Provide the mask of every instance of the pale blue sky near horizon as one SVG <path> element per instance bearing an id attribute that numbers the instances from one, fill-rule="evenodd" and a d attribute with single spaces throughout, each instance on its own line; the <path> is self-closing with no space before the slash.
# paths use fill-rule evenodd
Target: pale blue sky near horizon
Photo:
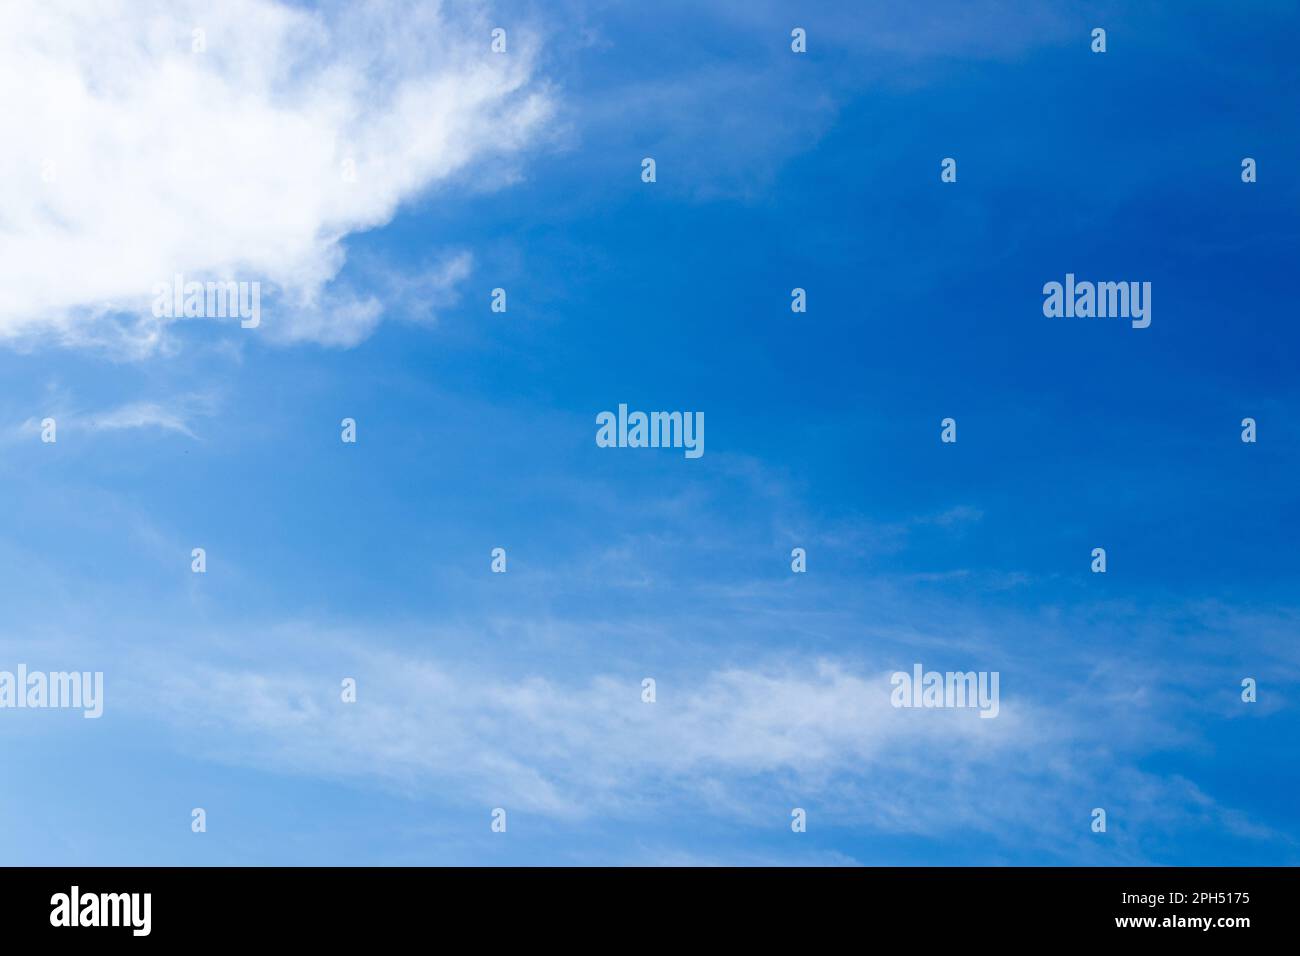
<path id="1" fill-rule="evenodd" d="M 394 203 L 335 220 L 291 190 L 243 235 L 215 212 L 175 261 L 224 263 L 223 226 L 237 248 L 309 234 L 301 260 L 266 251 L 262 328 L 216 319 L 172 323 L 146 348 L 119 299 L 82 293 L 60 323 L 0 325 L 0 581 L 0 668 L 103 670 L 106 713 L 0 710 L 0 864 L 1294 865 L 1298 862 L 1300 429 L 1291 285 L 1297 246 L 1297 12 L 1291 4 L 1038 4 L 1016 13 L 999 4 L 566 3 L 489 5 L 484 23 L 506 25 L 525 76 L 504 95 L 545 101 L 503 133 L 483 106 L 433 155 L 469 150 L 450 173 L 390 143 Z M 1000 671 L 1001 713 L 892 709 L 888 674 L 917 664 L 939 671 Z M 1065 277 L 1152 282 L 1152 323 L 1043 317 L 1041 289 Z M 595 415 L 618 407 L 704 412 L 705 451 L 597 448 Z M 337 7 L 295 4 L 363 79 L 383 76 L 385 44 L 341 28 Z M 451 3 L 432 69 L 473 73 L 454 51 L 489 40 Z M 226 69 L 222 43 L 254 43 L 264 20 L 247 17 L 247 34 L 210 32 L 208 62 Z M 122 243 L 153 248 L 155 222 L 114 212 Z M 33 244 L 18 215 L 0 218 L 0 251 Z M 289 76 L 279 106 L 320 120 Z M 384 304 L 372 325 L 338 316 L 369 296 Z M 32 425 L 49 414 L 61 423 L 53 446 Z M 808 53 L 790 52 L 792 27 L 808 29 Z M 957 419 L 958 443 L 940 443 L 940 420 Z M 207 574 L 190 573 L 192 547 L 207 549 Z M 341 678 L 357 678 L 357 703 L 339 701 Z M 1089 572 L 1092 548 L 1107 549 L 1107 574 Z M 492 548 L 507 549 L 508 573 L 490 573 Z M 940 160 L 957 158 L 958 182 L 940 182 Z M 790 573 L 793 547 L 807 549 L 808 573 Z M 807 289 L 807 313 L 790 312 L 791 288 Z M 507 808 L 508 832 L 490 832 L 492 808 Z M 339 441 L 342 418 L 357 420 L 356 445 Z M 191 808 L 207 810 L 207 833 L 190 832 Z M 489 310 L 494 287 L 508 290 L 508 313 Z M 1107 833 L 1090 831 L 1092 808 L 1107 808 Z M 1245 416 L 1259 421 L 1256 444 L 1239 440 Z M 807 833 L 790 831 L 793 807 L 808 810 Z M 640 181 L 642 157 L 656 158 L 657 183 Z M 1240 181 L 1245 156 L 1258 160 L 1258 183 Z M 1088 49 L 1096 26 L 1107 28 L 1107 53 Z M 1258 702 L 1240 700 L 1244 677 L 1258 680 Z M 657 702 L 641 703 L 642 678 L 657 680 Z"/>

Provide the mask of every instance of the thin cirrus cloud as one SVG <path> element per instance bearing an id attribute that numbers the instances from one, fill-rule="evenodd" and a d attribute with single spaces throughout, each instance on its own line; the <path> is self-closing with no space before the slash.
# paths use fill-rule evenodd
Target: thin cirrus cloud
<path id="1" fill-rule="evenodd" d="M 181 435 L 198 441 L 200 437 L 193 429 L 195 419 L 209 417 L 216 411 L 217 399 L 214 394 L 192 394 L 171 397 L 165 400 L 137 400 L 97 411 L 80 411 L 65 407 L 68 400 L 64 397 L 47 418 L 53 421 L 58 433 L 75 432 L 118 432 L 128 430 L 157 430 Z M 30 417 L 8 432 L 10 441 L 27 440 L 43 431 L 45 418 Z"/>
<path id="2" fill-rule="evenodd" d="M 184 414 L 155 402 L 135 402 L 101 413 L 88 416 L 85 420 L 85 426 L 94 431 L 110 431 L 141 428 L 156 428 L 180 433 L 192 438 L 197 437 L 190 427 Z"/>
<path id="3" fill-rule="evenodd" d="M 650 809 L 652 792 L 729 805 L 764 774 L 785 775 L 811 797 L 892 763 L 899 752 L 926 749 L 969 766 L 1025 746 L 1038 735 L 1015 708 L 995 721 L 980 720 L 974 711 L 942 713 L 939 720 L 918 720 L 890 706 L 888 671 L 866 672 L 844 661 L 821 660 L 799 664 L 774 662 L 752 667 L 719 667 L 658 687 L 664 705 L 642 703 L 640 682 L 610 674 L 593 675 L 583 683 L 476 673 L 457 663 L 379 650 L 370 641 L 335 646 L 329 655 L 356 676 L 366 709 L 340 708 L 333 671 L 242 670 L 228 665 L 140 670 L 153 676 L 136 686 L 138 699 L 171 715 L 175 726 L 205 726 L 217 732 L 202 748 L 220 759 L 420 790 L 453 786 L 460 796 L 508 799 L 513 805 L 560 818 L 578 818 L 602 809 L 634 813 Z M 224 754 L 222 740 L 236 744 Z"/>
<path id="4" fill-rule="evenodd" d="M 376 640 L 334 635 L 312 628 L 311 644 L 334 666 L 244 669 L 232 662 L 176 667 L 157 659 L 121 690 L 122 707 L 165 715 L 191 748 L 229 765 L 261 767 L 419 796 L 455 794 L 455 802 L 497 801 L 566 826 L 583 826 L 594 817 L 652 822 L 671 805 L 750 827 L 763 827 L 766 816 L 794 805 L 814 807 L 819 823 L 891 835 L 979 837 L 991 846 L 1030 848 L 1042 858 L 1146 862 L 1165 833 L 1211 817 L 1251 841 L 1280 839 L 1269 827 L 1244 827 L 1239 812 L 1208 797 L 1189 779 L 1146 773 L 1125 760 L 1102 707 L 1073 700 L 1071 719 L 1047 703 L 1012 691 L 996 721 L 981 720 L 973 711 L 908 711 L 890 706 L 889 669 L 848 657 L 805 660 L 766 658 L 741 667 L 717 663 L 691 675 L 660 676 L 657 704 L 642 703 L 638 678 L 610 671 L 575 680 L 489 674 L 457 661 L 376 648 Z M 1116 833 L 1116 848 L 1102 852 L 1074 826 L 1100 794 L 1114 794 L 1133 832 Z M 340 707 L 338 674 L 355 675 L 361 708 Z M 294 642 L 291 629 L 276 631 L 276 641 Z"/>
<path id="5" fill-rule="evenodd" d="M 368 293 L 330 287 L 345 262 L 347 235 L 382 225 L 406 202 L 471 167 L 514 154 L 539 134 L 552 108 L 551 94 L 537 81 L 526 29 L 512 32 L 506 55 L 490 52 L 491 24 L 476 7 L 392 2 L 309 11 L 271 0 L 232 0 L 226 4 L 109 2 L 91 5 L 34 0 L 7 5 L 0 37 L 0 93 L 6 104 L 7 140 L 24 146 L 0 151 L 0 340 L 112 347 L 137 355 L 154 353 L 169 321 L 152 316 L 153 288 L 181 273 L 187 280 L 260 281 L 277 306 L 264 322 L 267 338 L 350 346 L 370 333 L 384 306 Z M 465 257 L 454 252 L 431 272 L 431 281 L 463 278 Z M 203 52 L 193 50 L 200 29 Z"/>

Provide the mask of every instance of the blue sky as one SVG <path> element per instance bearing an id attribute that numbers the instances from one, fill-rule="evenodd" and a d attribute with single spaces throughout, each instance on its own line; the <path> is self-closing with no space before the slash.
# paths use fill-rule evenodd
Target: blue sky
<path id="1" fill-rule="evenodd" d="M 198 4 L 147 11 L 155 31 L 103 49 L 64 44 L 95 13 L 29 14 L 0 84 L 20 97 L 0 239 L 7 289 L 0 329 L 1 668 L 103 670 L 106 714 L 1 709 L 0 861 L 21 864 L 1294 864 L 1300 861 L 1297 809 L 1297 349 L 1289 286 L 1297 248 L 1295 11 L 1287 5 L 1050 5 L 1015 14 L 998 4 L 557 4 L 378 8 L 368 33 L 340 9 L 241 1 L 222 14 Z M 151 320 L 145 291 L 176 271 L 264 282 L 263 323 Z M 890 708 L 889 674 L 918 662 L 931 669 L 1001 672 L 1001 714 Z M 619 405 L 705 412 L 706 454 L 596 447 L 594 415 Z M 1041 288 L 1065 276 L 1152 282 L 1152 323 L 1043 317 Z M 358 180 L 347 197 L 309 143 L 358 143 Z M 156 90 L 203 91 L 207 106 L 158 126 Z M 42 122 L 80 115 L 81 141 L 49 145 Z M 43 186 L 22 179 L 54 149 L 61 175 Z M 486 52 L 490 27 L 511 37 L 504 57 Z M 206 53 L 190 51 L 193 23 L 208 23 Z M 807 549 L 808 573 L 790 573 L 791 548 Z M 1107 549 L 1107 574 L 1089 573 L 1092 548 Z M 207 574 L 190 573 L 191 548 L 207 549 Z M 958 443 L 940 443 L 940 420 L 957 419 Z M 1244 416 L 1258 419 L 1258 443 L 1239 441 Z M 490 573 L 492 548 L 508 550 L 508 573 Z M 357 703 L 339 701 L 341 678 L 357 678 Z M 507 808 L 507 833 L 489 831 L 491 808 Z M 791 288 L 807 288 L 808 312 L 790 312 Z M 808 30 L 808 54 L 790 52 L 794 26 Z M 57 444 L 38 438 L 46 415 L 59 421 Z M 790 832 L 791 808 L 807 809 L 807 833 Z M 357 420 L 357 444 L 339 441 L 342 418 Z M 1089 830 L 1093 807 L 1107 808 L 1107 833 Z M 508 313 L 489 310 L 494 287 L 508 290 Z M 939 182 L 946 156 L 958 159 L 958 182 Z M 640 181 L 642 157 L 656 158 L 657 183 Z M 1258 680 L 1258 702 L 1241 702 L 1242 678 Z M 1258 183 L 1240 181 L 1245 156 L 1258 160 Z M 207 810 L 208 832 L 190 832 L 193 807 Z M 1096 26 L 1107 29 L 1107 53 L 1089 52 Z M 655 704 L 640 702 L 642 678 L 657 680 Z M 24 74 L 77 79 L 23 86 Z"/>

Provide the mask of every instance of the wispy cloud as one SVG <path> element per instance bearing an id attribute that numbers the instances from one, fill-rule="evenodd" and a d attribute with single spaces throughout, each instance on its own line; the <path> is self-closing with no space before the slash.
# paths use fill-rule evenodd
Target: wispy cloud
<path id="1" fill-rule="evenodd" d="M 593 817 L 648 822 L 688 806 L 746 827 L 768 827 L 774 803 L 815 807 L 819 824 L 892 835 L 984 834 L 990 844 L 1045 861 L 1141 862 L 1160 859 L 1161 837 L 1201 820 L 1246 839 L 1288 845 L 1286 837 L 1218 802 L 1185 777 L 1144 772 L 1131 761 L 1156 735 L 1168 746 L 1187 746 L 1167 733 L 1168 714 L 1187 711 L 1180 692 L 1131 662 L 1070 681 L 1045 684 L 1032 666 L 1004 672 L 1002 713 L 989 721 L 968 710 L 901 711 L 889 704 L 889 674 L 900 658 L 878 649 L 851 657 L 796 657 L 759 652 L 752 664 L 725 664 L 723 649 L 699 665 L 657 671 L 657 702 L 641 701 L 643 671 L 625 663 L 584 676 L 511 676 L 452 655 L 442 658 L 386 647 L 375 635 L 343 634 L 299 624 L 275 629 L 258 646 L 278 648 L 272 661 L 156 660 L 134 666 L 122 705 L 167 722 L 184 747 L 233 764 L 344 781 L 404 793 L 415 799 L 454 793 L 456 803 L 500 804 L 574 823 Z M 1114 820 L 1112 843 L 1089 842 L 1088 813 L 1106 805 Z M 358 679 L 358 703 L 345 705 L 338 694 L 343 676 Z M 937 663 L 934 646 L 918 651 Z M 312 664 L 299 653 L 310 644 Z"/>
<path id="2" fill-rule="evenodd" d="M 85 427 L 93 431 L 139 428 L 155 428 L 177 432 L 191 438 L 197 438 L 183 415 L 178 411 L 153 402 L 137 402 L 104 412 L 87 416 L 82 422 Z"/>
<path id="3" fill-rule="evenodd" d="M 181 395 L 165 400 L 140 400 L 97 411 L 79 411 L 71 407 L 66 393 L 42 418 L 31 417 L 9 430 L 9 440 L 29 439 L 41 432 L 43 419 L 53 418 L 58 432 L 112 432 L 134 429 L 154 429 L 176 433 L 195 440 L 199 438 L 192 426 L 195 419 L 213 415 L 218 401 L 211 392 Z"/>
<path id="4" fill-rule="evenodd" d="M 333 775 L 365 777 L 424 789 L 451 781 L 457 791 L 487 799 L 493 794 L 522 806 L 567 818 L 655 803 L 669 791 L 729 804 L 768 774 L 786 776 L 812 798 L 825 793 L 838 778 L 876 775 L 911 752 L 925 751 L 943 765 L 986 763 L 996 754 L 1025 747 L 1041 735 L 1031 709 L 1013 707 L 991 722 L 967 710 L 913 714 L 890 706 L 888 670 L 858 671 L 836 661 L 789 662 L 749 668 L 726 667 L 691 677 L 660 675 L 655 704 L 642 702 L 641 674 L 598 674 L 585 682 L 563 683 L 538 677 L 508 679 L 433 660 L 354 647 L 334 647 L 340 671 L 316 668 L 305 674 L 202 667 L 163 677 L 155 699 L 177 724 L 205 724 L 239 745 L 224 757 Z M 339 683 L 345 675 L 359 678 L 359 702 L 354 706 L 339 701 Z"/>

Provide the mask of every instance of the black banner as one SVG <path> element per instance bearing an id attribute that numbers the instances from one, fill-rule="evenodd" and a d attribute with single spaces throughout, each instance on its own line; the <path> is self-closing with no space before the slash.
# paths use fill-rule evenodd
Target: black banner
<path id="1" fill-rule="evenodd" d="M 915 934 L 918 947 L 941 941 L 1136 937 L 1145 943 L 1202 940 L 1217 946 L 1284 932 L 1293 921 L 1298 881 L 1294 868 L 1111 868 L 621 869 L 109 868 L 13 868 L 0 871 L 0 913 L 8 940 L 51 943 L 75 933 L 75 943 L 96 945 L 110 941 L 210 943 L 277 940 L 324 943 L 398 941 L 432 931 L 474 940 L 631 942 L 639 940 L 724 937 L 757 942 L 880 938 L 903 932 Z"/>

